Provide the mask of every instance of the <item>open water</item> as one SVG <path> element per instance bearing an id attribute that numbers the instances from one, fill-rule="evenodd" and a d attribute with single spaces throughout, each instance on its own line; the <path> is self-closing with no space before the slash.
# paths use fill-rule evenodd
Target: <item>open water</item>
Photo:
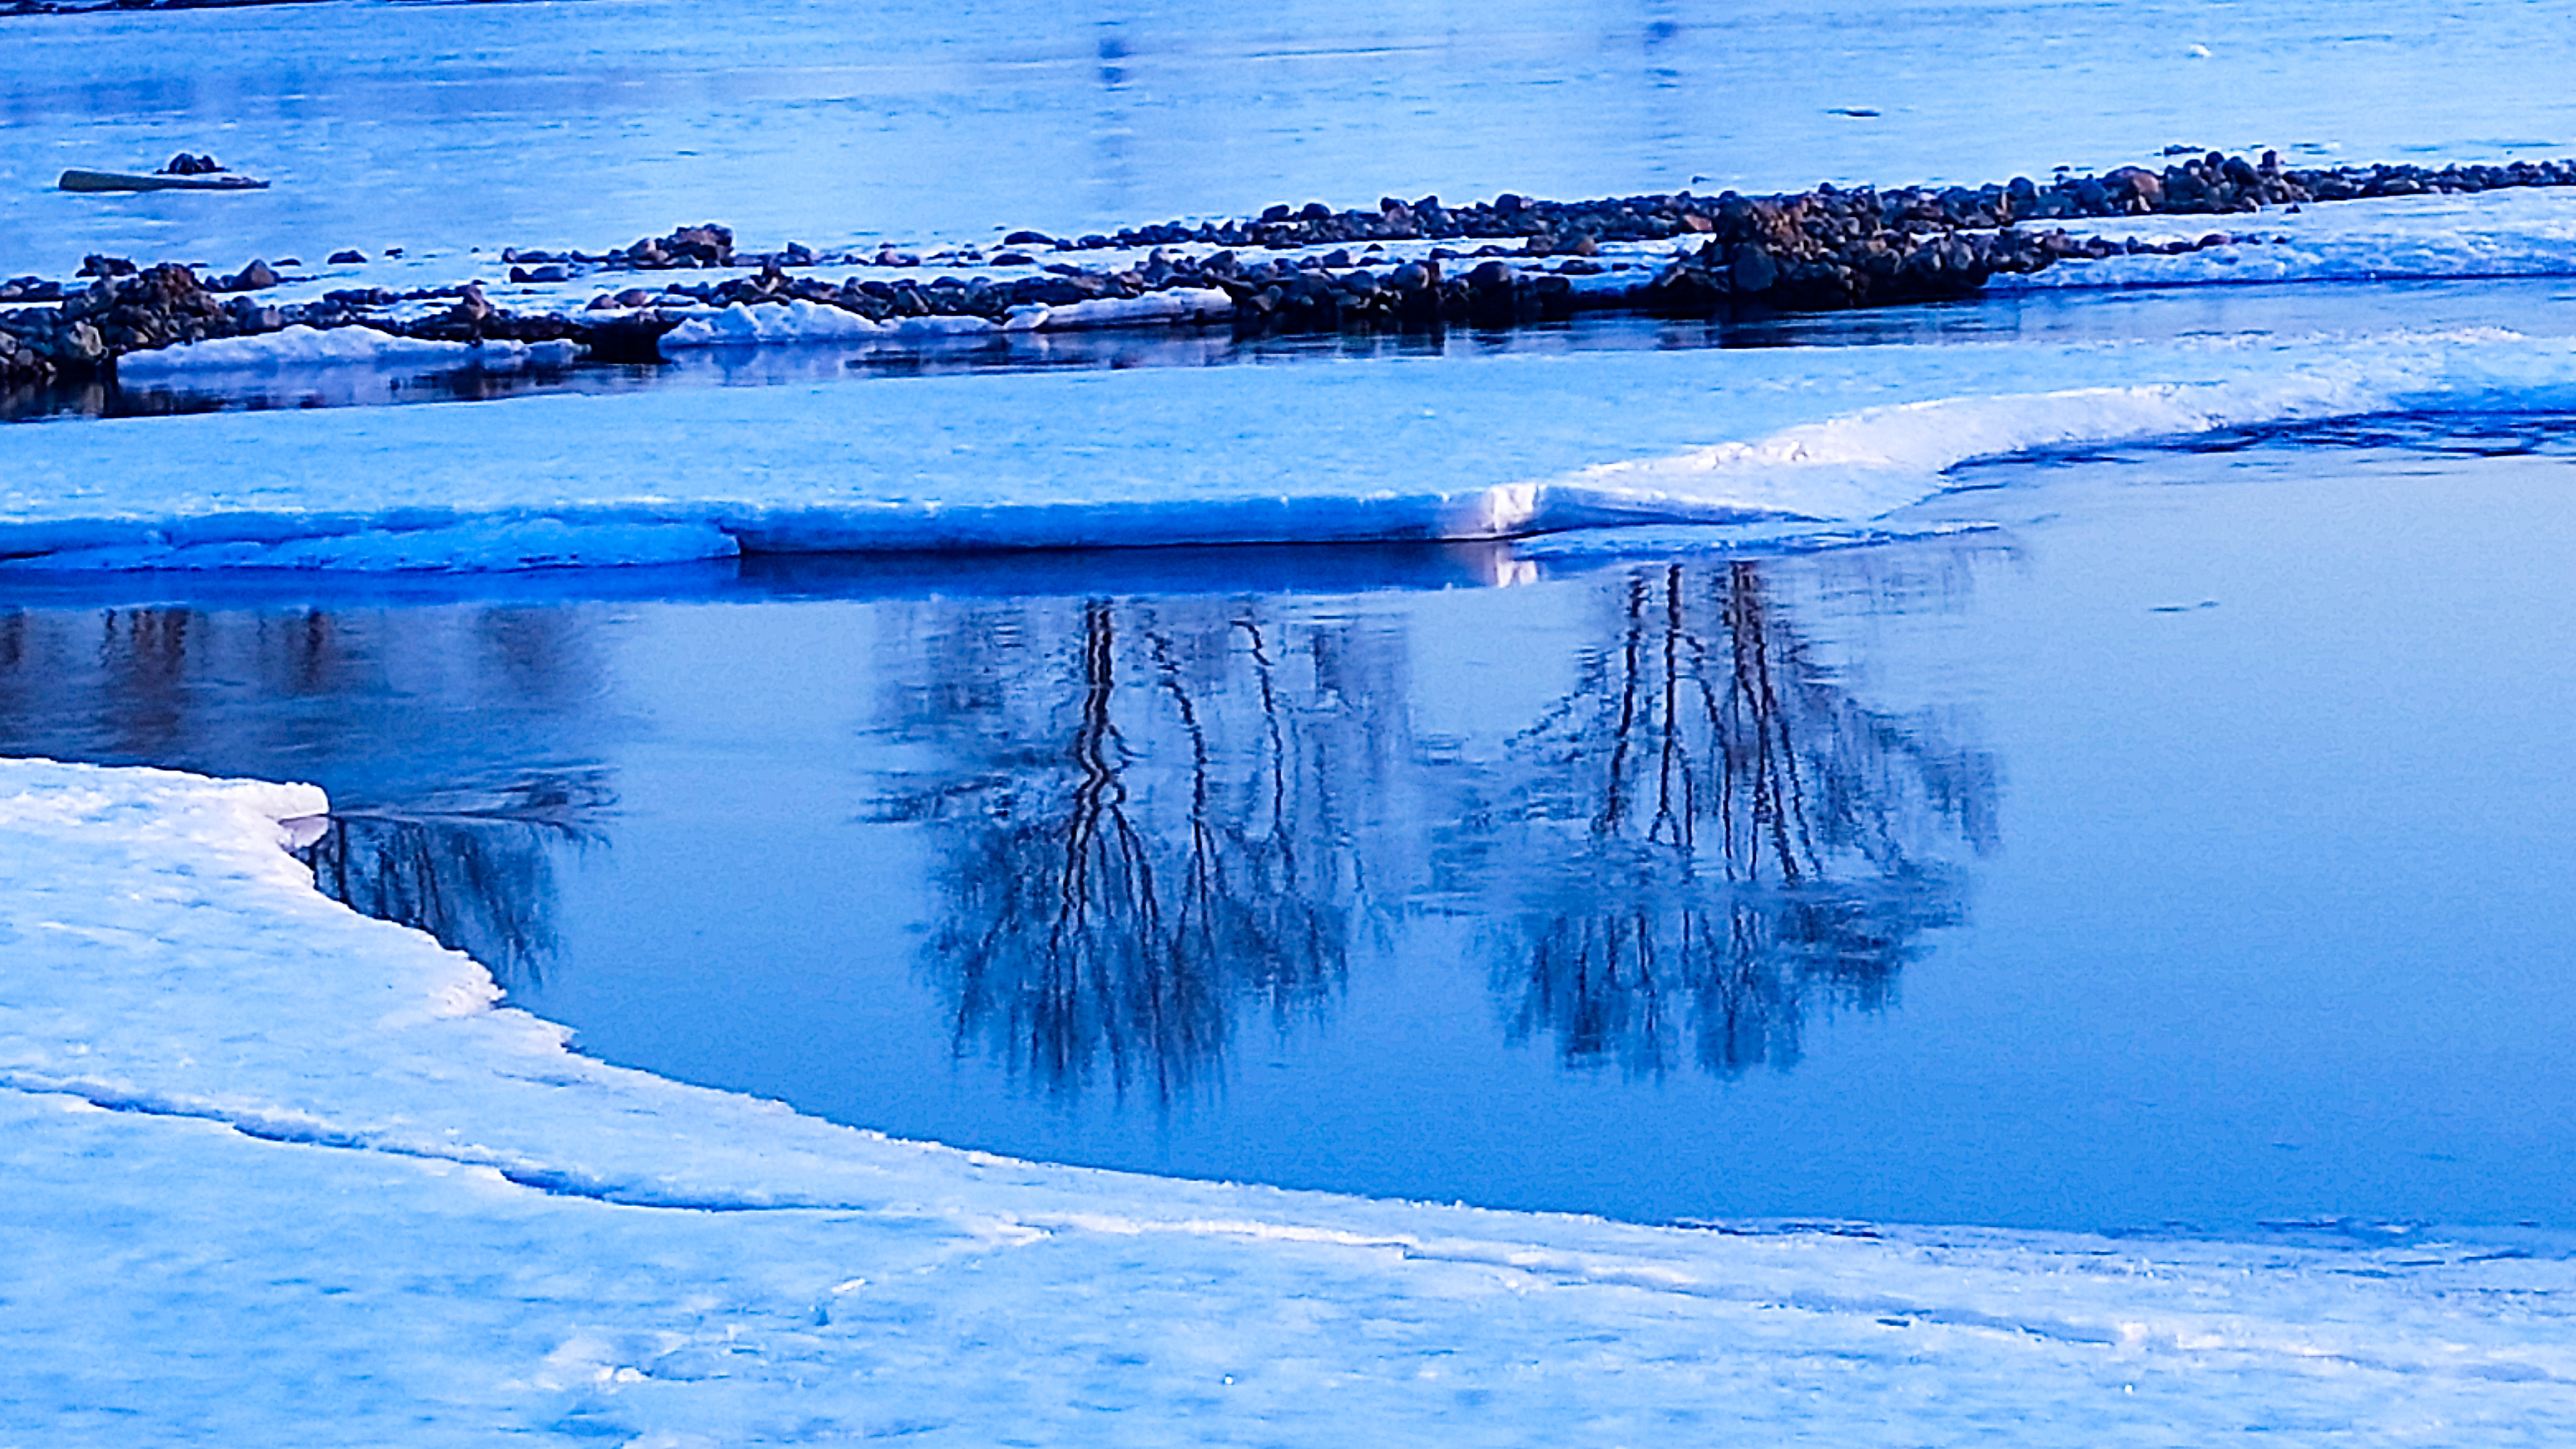
<path id="1" fill-rule="evenodd" d="M 1044 1158 L 1413 1197 L 1673 1218 L 1810 1216 L 2235 1232 L 2324 1219 L 2576 1224 L 2561 1133 L 2576 1095 L 2560 1046 L 2576 1023 L 2576 844 L 2562 737 L 2576 682 L 2557 640 L 2575 604 L 2576 474 L 2560 421 L 2411 419 L 1981 469 L 1932 507 L 2006 525 L 1945 539 L 1787 557 L 1692 553 L 1569 566 L 1490 547 L 1060 554 L 952 563 L 813 559 L 463 585 L 258 583 L 68 585 L 0 614 L 0 749 L 322 781 L 347 815 L 314 857 L 325 887 L 467 948 L 594 1054 L 888 1131 Z"/>
<path id="2" fill-rule="evenodd" d="M 1708 4 L 1668 0 L 1576 7 L 1539 0 L 1306 0 L 1261 6 L 1130 0 L 835 4 L 812 0 L 727 0 L 719 13 L 687 0 L 567 0 L 547 5 L 328 3 L 248 10 L 0 19 L 0 273 L 66 274 L 89 251 L 216 264 L 392 247 L 452 257 L 509 246 L 600 249 L 712 218 L 736 226 L 747 246 L 987 238 L 1005 226 L 1077 232 L 1183 217 L 1241 216 L 1277 202 L 1367 206 L 1383 194 L 1580 196 L 1841 184 L 1977 183 L 2146 160 L 2166 146 L 2277 149 L 2294 161 L 2494 160 L 2559 153 L 2576 139 L 2562 79 L 2576 70 L 2576 40 L 2554 6 L 2522 0 L 2102 4 L 2072 0 Z M 48 189 L 62 168 L 149 169 L 180 149 L 208 152 L 277 186 L 253 195 L 70 196 Z"/>

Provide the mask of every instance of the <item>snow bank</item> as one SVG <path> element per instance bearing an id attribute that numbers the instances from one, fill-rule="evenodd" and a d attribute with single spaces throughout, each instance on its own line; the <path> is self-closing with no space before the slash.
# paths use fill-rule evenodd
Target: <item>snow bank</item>
<path id="1" fill-rule="evenodd" d="M 660 343 L 666 349 L 846 341 L 881 336 L 888 330 L 863 315 L 837 307 L 798 300 L 780 304 L 749 305 L 736 302 L 702 317 L 692 316 L 664 335 Z"/>
<path id="2" fill-rule="evenodd" d="M 2223 217 L 2139 219 L 2169 223 L 2205 220 L 2209 229 L 2257 235 L 2267 240 L 2176 255 L 2139 255 L 2063 264 L 2035 274 L 1997 277 L 1988 285 L 1995 291 L 2306 282 L 2576 276 L 2576 196 L 2557 189 L 2314 204 L 2295 214 L 2277 210 Z"/>
<path id="3" fill-rule="evenodd" d="M 1078 330 L 1141 325 L 1164 325 L 1230 319 L 1232 299 L 1221 290 L 1176 288 L 1132 298 L 1106 298 L 1055 306 L 1030 305 L 1014 308 L 1000 325 L 980 317 L 943 315 L 900 318 L 881 323 L 839 307 L 802 300 L 780 303 L 732 304 L 703 316 L 692 316 L 664 336 L 661 344 L 668 349 L 844 342 L 866 340 L 988 335 L 997 331 Z"/>
<path id="4" fill-rule="evenodd" d="M 2525 1444 L 2576 1422 L 2576 1275 L 2561 1252 L 2441 1240 L 2342 1250 L 1951 1230 L 1680 1230 L 1150 1179 L 905 1144 L 572 1056 L 557 1029 L 505 1008 L 473 962 L 321 898 L 281 848 L 324 803 L 313 789 L 13 760 L 0 763 L 0 932 L 12 988 L 0 1002 L 0 1117 L 13 1190 L 0 1201 L 12 1429 L 44 1443 L 476 1444 L 506 1435 L 650 1444 L 804 1442 L 903 1434 L 910 1442 L 1616 1443 L 1948 1443 L 2002 1424 L 2021 1442 Z"/>
<path id="5" fill-rule="evenodd" d="M 1220 288 L 1172 288 L 1131 298 L 1097 298 L 1079 302 L 1050 305 L 1033 304 L 1012 308 L 1004 327 L 1009 331 L 1070 330 L 1125 326 L 1190 324 L 1232 320 L 1233 298 Z"/>
<path id="6" fill-rule="evenodd" d="M 298 324 L 273 333 L 210 340 L 127 354 L 118 360 L 118 375 L 126 381 L 193 373 L 236 371 L 269 371 L 318 366 L 369 366 L 387 368 L 512 370 L 532 365 L 566 366 L 580 354 L 578 344 L 567 341 L 528 343 L 496 339 L 477 344 L 410 338 L 361 327 L 318 329 Z"/>
<path id="7" fill-rule="evenodd" d="M 1941 475 L 1966 462 L 2076 446 L 2099 446 L 2198 436 L 2233 428 L 2354 416 L 2396 408 L 2412 383 L 2437 382 L 2413 399 L 2420 405 L 2454 400 L 2435 379 L 2407 376 L 2405 370 L 2346 364 L 2279 376 L 2214 383 L 2177 383 L 1929 401 L 1878 408 L 1787 430 L 1755 442 L 1722 444 L 1671 457 L 1603 465 L 1535 490 L 1520 528 L 1543 527 L 1560 516 L 1574 523 L 1627 513 L 1652 522 L 1684 519 L 1708 509 L 1735 510 L 1745 515 L 1864 520 L 1928 497 Z"/>
<path id="8" fill-rule="evenodd" d="M 1497 538 L 1601 526 L 1867 522 L 1941 491 L 1958 464 L 2038 449 L 2144 443 L 2227 428 L 2388 412 L 2562 409 L 2576 403 L 2576 343 L 2491 331 L 2320 338 L 2194 338 L 2148 343 L 1518 354 L 1305 367 L 998 374 L 519 398 L 467 407 L 250 412 L 0 429 L 0 557 L 10 569 L 187 567 L 496 568 L 770 552 Z"/>

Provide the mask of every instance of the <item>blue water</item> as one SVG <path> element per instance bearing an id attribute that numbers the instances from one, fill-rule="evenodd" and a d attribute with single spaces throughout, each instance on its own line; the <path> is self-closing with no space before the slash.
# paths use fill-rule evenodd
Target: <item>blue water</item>
<path id="1" fill-rule="evenodd" d="M 2558 1124 L 2571 1113 L 2576 779 L 2559 750 L 2576 674 L 2553 642 L 2576 599 L 2568 437 L 2549 419 L 2369 425 L 1977 470 L 1943 511 L 2005 527 L 1946 540 L 1782 558 L 1687 555 L 1516 567 L 1507 548 L 1092 554 L 941 564 L 821 560 L 464 584 L 218 584 L 175 606 L 138 580 L 24 599 L 0 620 L 0 749 L 319 780 L 351 816 L 318 863 L 352 900 L 433 926 L 495 966 L 516 1001 L 573 1027 L 589 1053 L 893 1132 L 1078 1163 L 1649 1219 L 1801 1216 L 2223 1231 L 2326 1217 L 2576 1225 Z"/>
<path id="2" fill-rule="evenodd" d="M 1060 5 L 1023 0 L 830 6 L 806 0 L 727 0 L 720 25 L 683 0 L 591 0 L 543 5 L 334 4 L 0 21 L 0 275 L 67 272 L 91 250 L 236 267 L 249 257 L 570 246 L 598 249 L 713 218 L 741 229 L 746 245 L 988 237 L 997 226 L 1088 231 L 1314 200 L 1365 207 L 1384 194 L 1579 196 L 1843 183 L 1975 183 L 2146 160 L 2166 146 L 2278 148 L 2294 160 L 2488 159 L 2555 154 L 2576 142 L 2554 83 L 2576 66 L 2576 40 L 2551 7 L 2505 0 L 2341 4 L 1951 0 L 1712 7 L 1662 0 L 1583 8 L 1537 0 Z M 210 152 L 276 187 L 239 196 L 73 197 L 49 189 L 64 167 L 148 168 L 181 149 Z"/>

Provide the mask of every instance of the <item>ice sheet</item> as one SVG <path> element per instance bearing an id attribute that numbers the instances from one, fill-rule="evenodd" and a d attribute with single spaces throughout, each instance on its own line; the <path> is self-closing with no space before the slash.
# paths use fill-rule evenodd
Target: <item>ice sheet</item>
<path id="1" fill-rule="evenodd" d="M 464 407 L 237 413 L 0 428 L 0 553 L 19 568 L 505 568 L 784 552 L 1489 538 L 1610 525 L 1869 521 L 1940 491 L 1958 463 L 2040 449 L 2184 438 L 2216 429 L 2384 412 L 2561 409 L 2576 392 L 2576 342 L 2485 330 L 2367 336 L 2228 336 L 2092 345 L 1960 345 L 1384 359 L 1311 366 L 907 378 L 774 387 L 523 398 Z"/>

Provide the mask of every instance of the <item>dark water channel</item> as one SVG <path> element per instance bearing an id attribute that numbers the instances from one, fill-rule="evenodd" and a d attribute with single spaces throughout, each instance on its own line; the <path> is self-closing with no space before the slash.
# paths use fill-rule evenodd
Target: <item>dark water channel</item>
<path id="1" fill-rule="evenodd" d="M 312 858 L 325 889 L 469 950 L 595 1055 L 913 1137 L 1144 1170 L 1639 1217 L 1814 1216 L 2228 1231 L 2320 1217 L 2573 1225 L 2576 782 L 2563 750 L 2576 682 L 2563 642 L 2576 593 L 2566 440 L 2507 427 L 2431 441 L 2370 431 L 1991 469 L 1937 510 L 2004 521 L 2001 532 L 1801 557 L 1645 556 L 1570 569 L 1497 549 L 1178 552 L 965 561 L 826 560 L 423 585 L 191 580 L 13 585 L 0 610 L 0 750 L 319 781 L 344 814 Z"/>

